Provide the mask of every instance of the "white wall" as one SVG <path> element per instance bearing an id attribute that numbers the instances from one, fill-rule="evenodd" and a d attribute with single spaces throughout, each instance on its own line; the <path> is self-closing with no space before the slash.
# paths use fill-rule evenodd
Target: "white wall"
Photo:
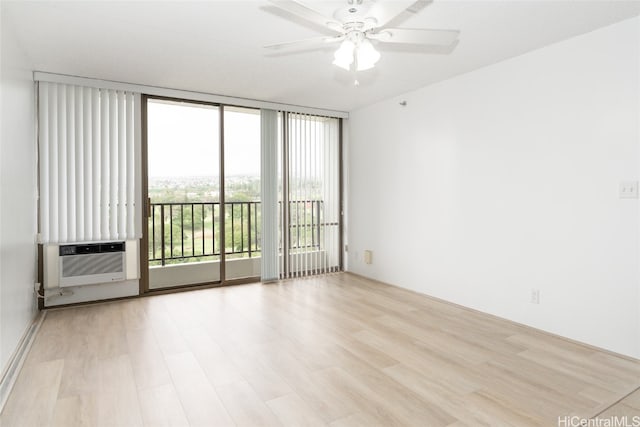
<path id="1" fill-rule="evenodd" d="M 398 285 L 617 352 L 640 358 L 639 225 L 638 201 L 618 198 L 619 182 L 639 179 L 640 21 L 635 18 L 353 112 L 350 117 L 349 188 L 349 268 L 353 272 Z M 373 265 L 363 264 L 362 251 L 373 249 Z M 540 305 L 530 304 L 531 288 L 540 289 Z"/>
<path id="2" fill-rule="evenodd" d="M 36 162 L 34 108 L 34 89 L 30 67 L 13 35 L 8 19 L 3 15 L 0 20 L 1 26 L 0 102 L 1 106 L 0 128 L 0 372 L 4 369 L 20 340 L 36 314 L 36 303 L 33 290 L 37 275 L 35 234 L 36 230 Z"/>

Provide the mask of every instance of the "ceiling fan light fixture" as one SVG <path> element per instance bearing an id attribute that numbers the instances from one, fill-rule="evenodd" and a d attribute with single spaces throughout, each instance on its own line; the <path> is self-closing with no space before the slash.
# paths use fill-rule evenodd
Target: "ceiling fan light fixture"
<path id="1" fill-rule="evenodd" d="M 352 41 L 348 40 L 344 40 L 334 54 L 334 59 L 333 64 L 348 71 L 350 67 L 354 60 L 354 55 L 355 45 Z"/>
<path id="2" fill-rule="evenodd" d="M 370 41 L 365 38 L 360 44 L 356 52 L 357 71 L 362 71 L 367 70 L 373 68 L 380 58 L 380 53 L 375 49 Z"/>

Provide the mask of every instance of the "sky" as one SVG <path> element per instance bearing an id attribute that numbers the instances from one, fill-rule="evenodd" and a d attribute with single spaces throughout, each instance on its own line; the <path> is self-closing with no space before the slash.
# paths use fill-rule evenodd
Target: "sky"
<path id="1" fill-rule="evenodd" d="M 217 176 L 219 172 L 219 108 L 205 105 L 149 100 L 148 107 L 148 161 L 150 178 L 196 176 Z M 244 175 L 260 176 L 260 119 L 259 110 L 242 108 L 225 107 L 225 176 Z"/>

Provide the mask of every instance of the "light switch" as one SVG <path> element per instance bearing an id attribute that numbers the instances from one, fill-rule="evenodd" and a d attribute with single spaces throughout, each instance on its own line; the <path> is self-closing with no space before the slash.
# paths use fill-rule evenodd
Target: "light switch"
<path id="1" fill-rule="evenodd" d="M 620 183 L 619 192 L 619 197 L 622 199 L 638 199 L 639 195 L 638 186 L 638 181 L 626 181 Z"/>

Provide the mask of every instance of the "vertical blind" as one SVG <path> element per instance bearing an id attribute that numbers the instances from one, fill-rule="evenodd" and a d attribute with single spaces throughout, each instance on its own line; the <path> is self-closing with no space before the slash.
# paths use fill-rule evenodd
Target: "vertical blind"
<path id="1" fill-rule="evenodd" d="M 288 210 L 282 212 L 283 248 L 284 255 L 281 270 L 281 277 L 296 277 L 340 271 L 341 265 L 341 234 L 340 151 L 339 119 L 295 113 L 285 113 L 285 134 L 281 168 L 284 181 L 282 203 Z"/>
<path id="2" fill-rule="evenodd" d="M 39 152 L 40 174 L 40 227 L 42 243 L 54 243 L 77 242 L 139 238 L 140 232 L 135 220 L 136 178 L 136 147 L 135 140 L 137 96 L 131 92 L 101 89 L 39 81 Z"/>
<path id="3" fill-rule="evenodd" d="M 262 232 L 261 253 L 261 279 L 267 282 L 279 279 L 279 258 L 278 247 L 280 242 L 278 234 L 278 148 L 279 141 L 278 136 L 278 121 L 279 113 L 274 110 L 262 109 L 261 114 L 261 216 L 262 223 L 261 228 Z"/>

